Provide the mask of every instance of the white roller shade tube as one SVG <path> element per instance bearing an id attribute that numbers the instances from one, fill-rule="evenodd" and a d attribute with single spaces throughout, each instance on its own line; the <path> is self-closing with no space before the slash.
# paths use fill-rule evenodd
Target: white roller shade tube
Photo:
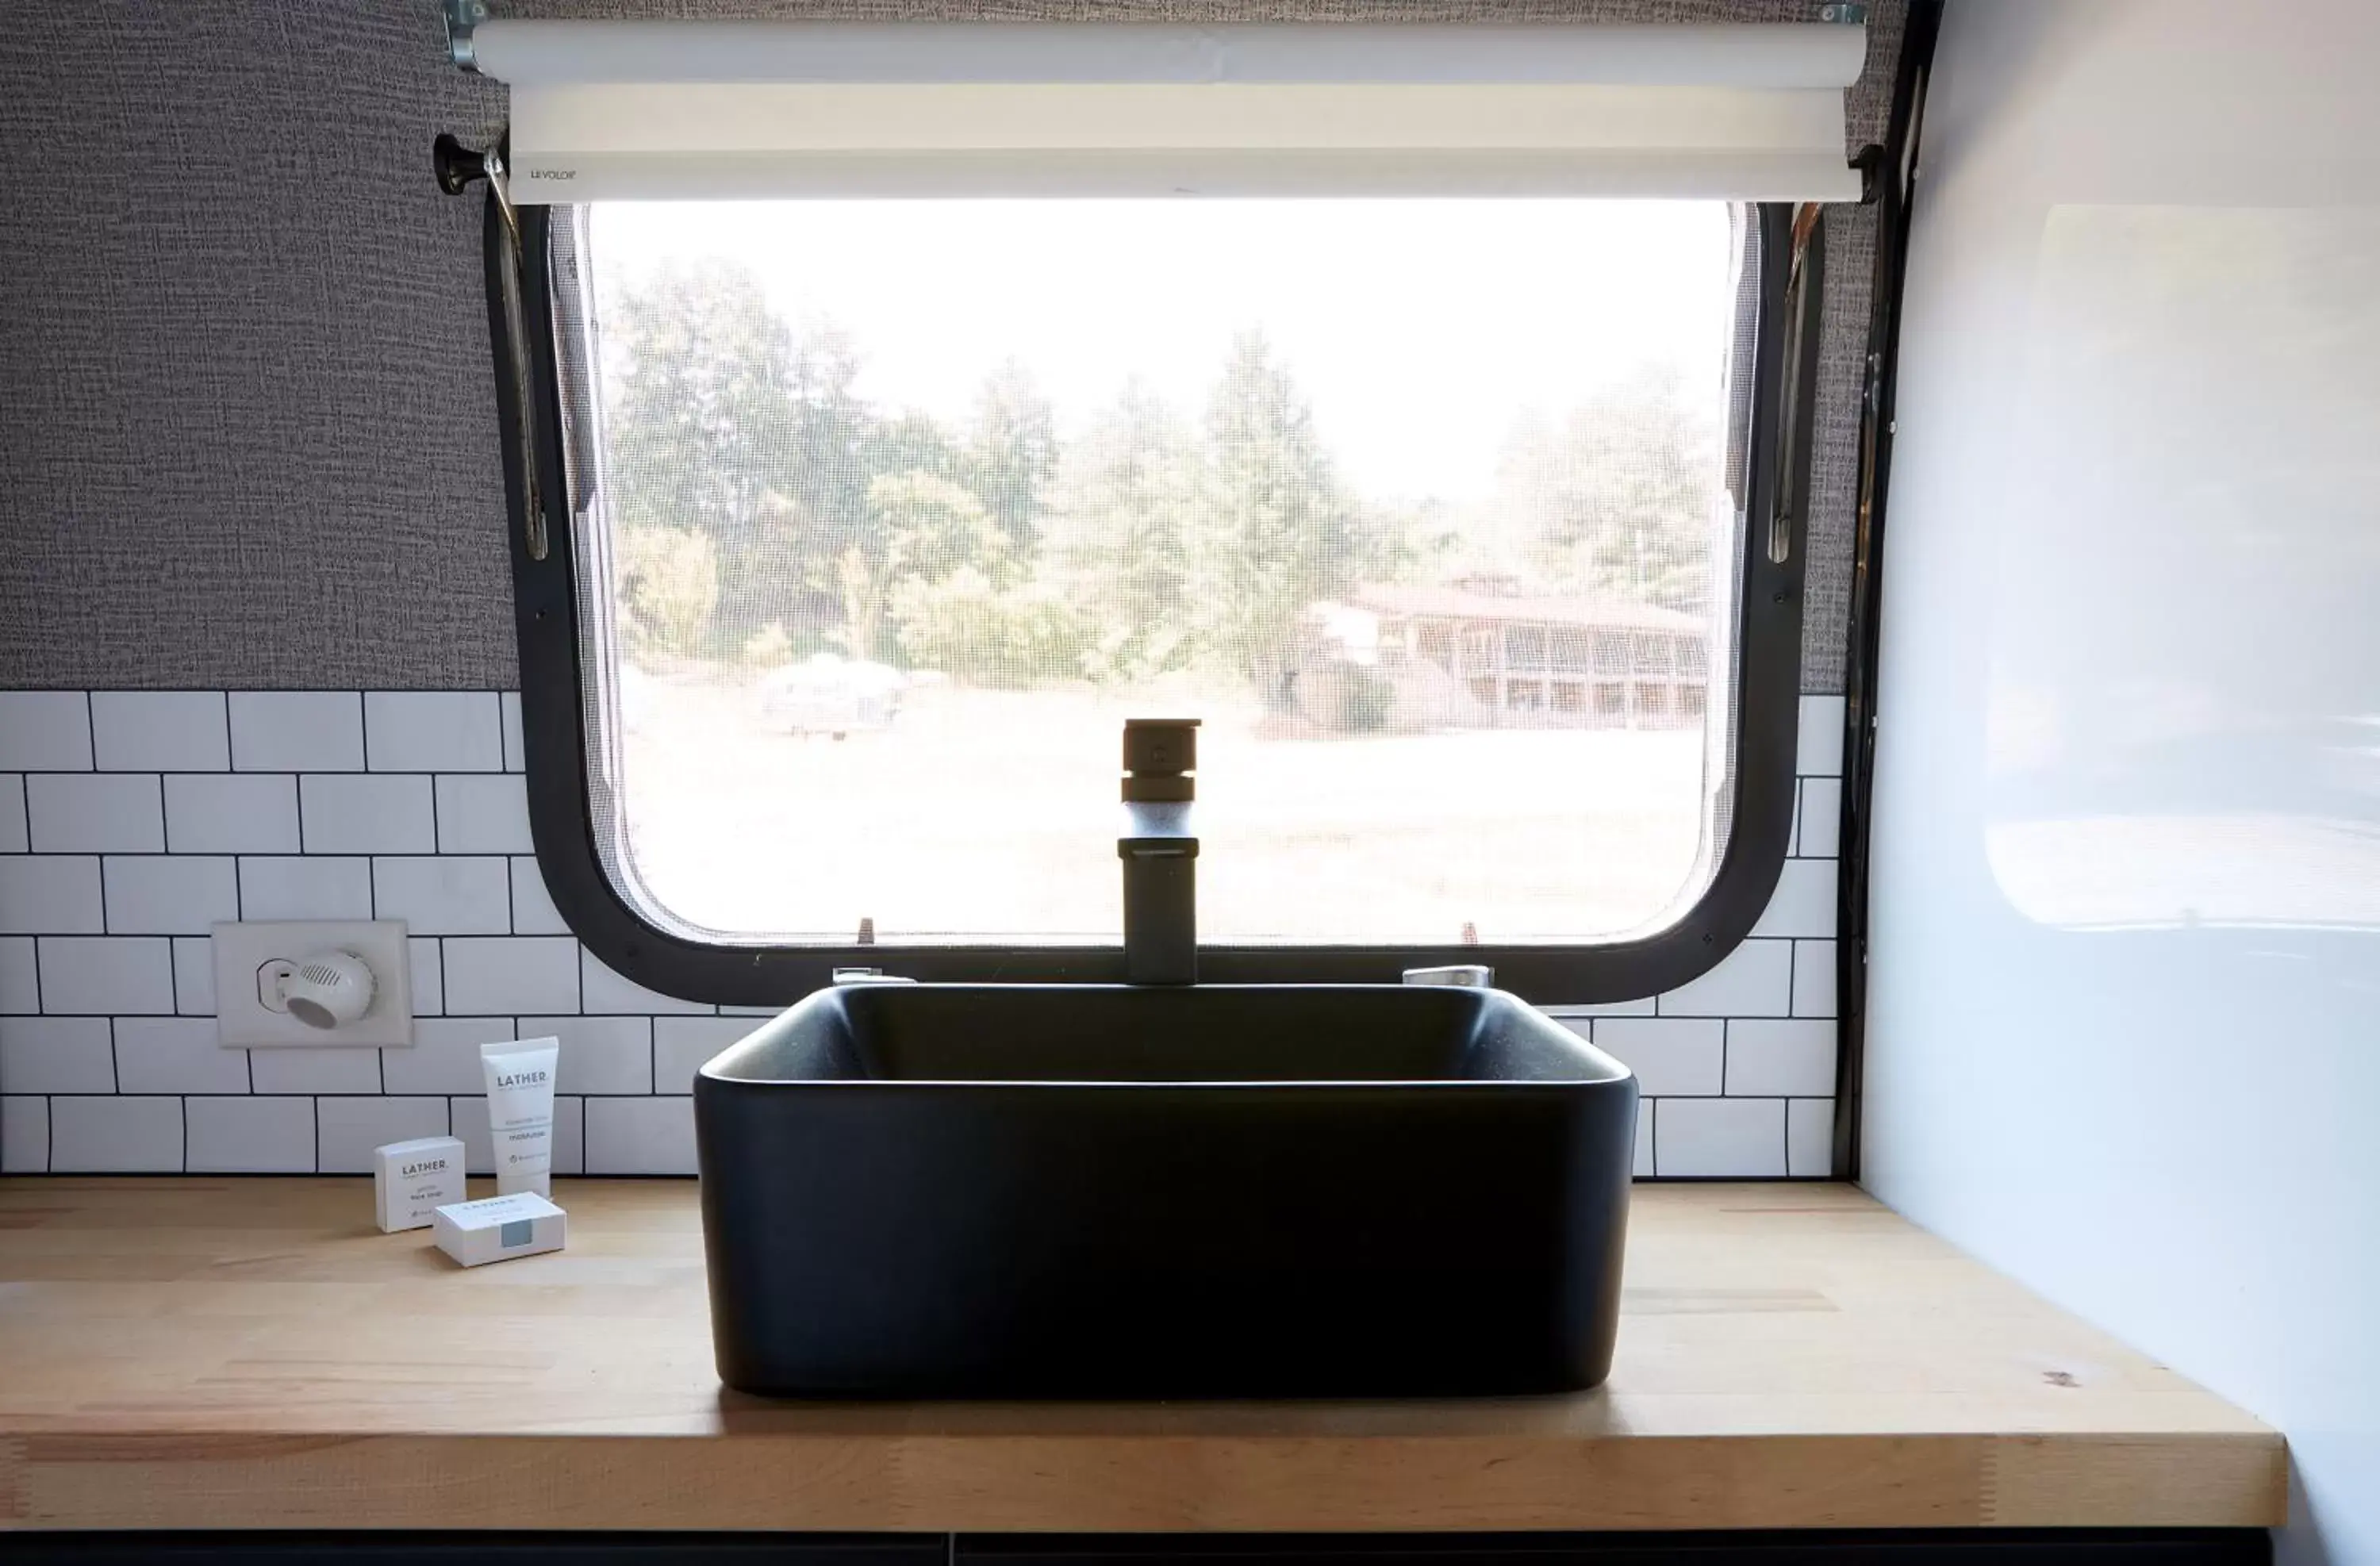
<path id="1" fill-rule="evenodd" d="M 1674 26 L 1293 24 L 1194 28 L 1143 24 L 889 24 L 501 20 L 480 24 L 472 41 L 478 68 L 512 85 L 512 192 L 521 201 L 821 195 L 1586 195 L 1815 200 L 1856 199 L 1860 180 L 1846 165 L 1843 92 L 1864 65 L 1864 29 L 1835 24 Z"/>

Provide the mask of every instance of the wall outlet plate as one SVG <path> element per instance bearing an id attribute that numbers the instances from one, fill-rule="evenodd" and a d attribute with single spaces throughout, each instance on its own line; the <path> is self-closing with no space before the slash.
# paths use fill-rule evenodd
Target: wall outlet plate
<path id="1" fill-rule="evenodd" d="M 219 922 L 211 927 L 219 1043 L 225 1048 L 264 1048 L 296 1046 L 377 1048 L 409 1046 L 413 1041 L 407 926 L 401 920 Z M 373 972 L 374 989 L 369 1010 L 356 1021 L 330 1029 L 315 1028 L 268 1004 L 264 997 L 268 972 L 282 971 L 322 949 L 344 950 L 360 957 Z"/>

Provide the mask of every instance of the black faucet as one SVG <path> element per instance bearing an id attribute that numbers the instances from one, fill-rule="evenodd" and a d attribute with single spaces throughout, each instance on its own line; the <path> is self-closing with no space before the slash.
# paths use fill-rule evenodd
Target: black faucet
<path id="1" fill-rule="evenodd" d="M 1191 822 L 1197 720 L 1127 720 L 1123 730 L 1122 796 L 1125 820 L 1118 844 L 1123 877 L 1123 933 L 1127 983 L 1188 985 L 1196 983 L 1196 862 L 1199 845 Z"/>

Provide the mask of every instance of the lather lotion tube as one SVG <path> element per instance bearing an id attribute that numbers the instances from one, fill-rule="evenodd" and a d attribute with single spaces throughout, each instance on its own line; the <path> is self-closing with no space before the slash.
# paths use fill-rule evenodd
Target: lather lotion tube
<path id="1" fill-rule="evenodd" d="M 553 1086 L 558 1064 L 559 1044 L 555 1038 L 486 1043 L 481 1050 L 498 1195 L 523 1193 L 549 1196 L 553 1138 Z"/>

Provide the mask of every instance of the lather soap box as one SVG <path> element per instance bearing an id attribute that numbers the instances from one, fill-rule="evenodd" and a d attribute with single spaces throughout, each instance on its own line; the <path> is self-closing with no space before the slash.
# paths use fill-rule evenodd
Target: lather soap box
<path id="1" fill-rule="evenodd" d="M 379 1227 L 386 1233 L 431 1225 L 436 1208 L 463 1200 L 466 1194 L 464 1144 L 457 1138 L 439 1136 L 392 1143 L 374 1149 L 374 1187 Z"/>
<path id="2" fill-rule="evenodd" d="M 438 1207 L 434 1219 L 434 1244 L 460 1265 L 468 1267 L 562 1249 L 565 1243 L 566 1214 L 545 1197 L 524 1192 Z"/>

